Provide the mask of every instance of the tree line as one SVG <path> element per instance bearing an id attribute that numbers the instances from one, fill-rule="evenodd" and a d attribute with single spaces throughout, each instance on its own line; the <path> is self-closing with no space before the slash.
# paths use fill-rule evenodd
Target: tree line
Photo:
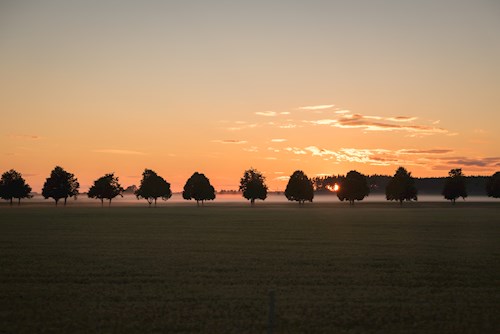
<path id="1" fill-rule="evenodd" d="M 332 191 L 333 179 L 337 187 L 336 192 L 339 200 L 348 202 L 352 205 L 357 201 L 362 201 L 370 192 L 368 177 L 354 170 L 349 172 L 344 176 L 310 179 L 302 170 L 296 170 L 290 177 L 284 193 L 287 199 L 302 204 L 313 201 L 315 191 L 323 187 Z M 51 172 L 44 184 L 42 190 L 42 196 L 46 199 L 54 199 L 56 207 L 61 199 L 65 206 L 68 198 L 76 198 L 79 194 L 79 183 L 75 175 L 66 171 L 61 166 L 56 166 Z M 417 201 L 418 190 L 415 184 L 415 178 L 404 167 L 399 167 L 390 179 L 385 188 L 386 199 L 390 201 L 398 201 L 401 205 L 406 201 Z M 158 199 L 168 200 L 172 195 L 169 182 L 152 170 L 145 168 L 139 187 L 133 192 L 138 199 L 145 199 L 149 205 L 156 204 Z M 10 170 L 2 174 L 0 181 L 0 198 L 10 201 L 11 206 L 15 198 L 20 203 L 21 199 L 32 197 L 32 189 L 26 182 L 20 173 L 14 170 Z M 183 199 L 196 201 L 198 206 L 216 198 L 216 192 L 210 181 L 204 174 L 196 172 L 186 182 L 182 194 Z M 240 181 L 239 190 L 244 198 L 250 201 L 252 207 L 256 200 L 263 200 L 267 198 L 268 189 L 263 174 L 254 168 L 246 169 Z M 86 195 L 90 198 L 99 199 L 103 206 L 106 199 L 111 204 L 112 200 L 118 196 L 123 196 L 124 188 L 120 185 L 119 180 L 112 172 L 96 179 Z M 464 200 L 468 196 L 464 175 L 461 169 L 452 169 L 445 180 L 441 193 L 446 200 L 450 200 L 454 204 L 461 196 Z M 486 193 L 488 197 L 500 198 L 500 172 L 495 172 L 486 182 Z"/>

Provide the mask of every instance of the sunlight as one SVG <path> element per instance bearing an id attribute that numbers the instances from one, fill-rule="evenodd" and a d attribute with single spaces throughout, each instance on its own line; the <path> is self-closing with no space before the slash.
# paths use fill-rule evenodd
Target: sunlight
<path id="1" fill-rule="evenodd" d="M 333 186 L 331 185 L 327 185 L 326 188 L 327 189 L 332 192 L 337 192 L 339 190 L 339 186 L 336 182 Z"/>

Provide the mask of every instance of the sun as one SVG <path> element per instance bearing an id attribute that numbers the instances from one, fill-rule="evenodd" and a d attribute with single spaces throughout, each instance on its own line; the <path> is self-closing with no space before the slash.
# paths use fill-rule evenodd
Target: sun
<path id="1" fill-rule="evenodd" d="M 340 188 L 338 184 L 336 182 L 333 186 L 331 185 L 327 185 L 326 188 L 327 189 L 332 192 L 337 192 L 339 189 Z"/>

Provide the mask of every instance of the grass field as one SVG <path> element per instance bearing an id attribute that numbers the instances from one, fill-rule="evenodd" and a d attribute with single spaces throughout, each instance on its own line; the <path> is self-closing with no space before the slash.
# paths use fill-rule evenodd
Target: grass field
<path id="1" fill-rule="evenodd" d="M 203 208 L 181 205 L 151 209 L 139 207 L 0 207 L 0 333 L 89 333 L 201 332 L 206 333 L 266 333 L 267 327 L 270 289 L 275 291 L 275 333 L 498 333 L 500 329 L 500 208 L 498 203 L 461 203 L 453 207 L 448 203 L 413 204 L 401 209 L 395 204 L 362 203 L 351 209 L 347 204 L 278 205 L 260 204 L 255 207 L 211 203 Z"/>

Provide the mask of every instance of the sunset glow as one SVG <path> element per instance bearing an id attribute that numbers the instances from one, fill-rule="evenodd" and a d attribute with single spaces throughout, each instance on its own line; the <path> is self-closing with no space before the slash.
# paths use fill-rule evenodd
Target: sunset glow
<path id="1" fill-rule="evenodd" d="M 326 188 L 327 189 L 332 192 L 337 192 L 339 190 L 339 186 L 336 182 L 333 186 L 331 185 L 327 185 Z"/>
<path id="2" fill-rule="evenodd" d="M 416 177 L 445 176 L 451 168 L 462 168 L 466 175 L 490 175 L 500 168 L 500 111 L 500 36 L 499 5 L 493 1 L 465 2 L 459 6 L 454 2 L 392 2 L 383 6 L 368 1 L 362 5 L 344 1 L 208 2 L 124 2 L 119 4 L 57 1 L 51 2 L 26 1 L 0 4 L 0 112 L 3 120 L 0 130 L 0 170 L 17 169 L 36 192 L 40 190 L 46 176 L 58 164 L 77 176 L 85 192 L 95 179 L 113 171 L 124 186 L 137 185 L 145 168 L 153 169 L 172 184 L 172 191 L 180 191 L 189 176 L 197 171 L 206 175 L 217 189 L 237 189 L 243 170 L 253 167 L 263 172 L 270 190 L 284 190 L 289 175 L 301 168 L 309 177 L 344 174 L 353 169 L 365 174 L 393 174 L 398 166 L 405 166 Z"/>

